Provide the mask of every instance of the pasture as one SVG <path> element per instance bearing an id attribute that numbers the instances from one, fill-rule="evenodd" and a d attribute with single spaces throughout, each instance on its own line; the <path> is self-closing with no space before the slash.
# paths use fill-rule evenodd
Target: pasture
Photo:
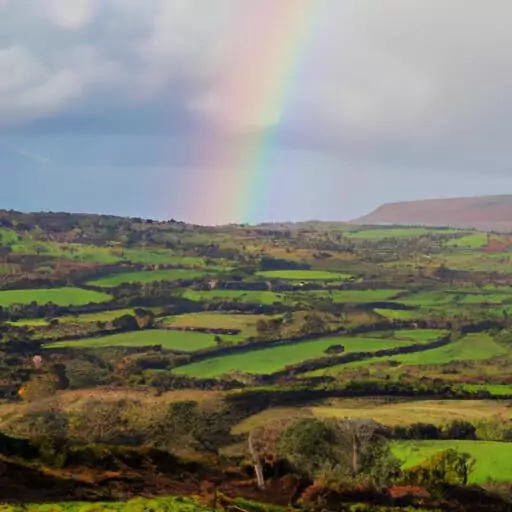
<path id="1" fill-rule="evenodd" d="M 88 348 L 92 349 L 110 347 L 133 347 L 156 346 L 160 345 L 163 349 L 184 352 L 191 352 L 212 347 L 216 345 L 214 335 L 194 332 L 150 329 L 148 330 L 136 331 L 80 340 L 70 341 L 64 341 L 46 344 L 44 348 Z M 222 339 L 230 339 L 227 335 Z"/>
<path id="2" fill-rule="evenodd" d="M 455 420 L 464 420 L 472 422 L 494 418 L 512 419 L 512 414 L 507 401 L 489 400 L 397 400 L 393 402 L 382 398 L 337 398 L 324 400 L 312 406 L 271 408 L 249 417 L 237 425 L 234 430 L 235 434 L 248 432 L 251 428 L 262 425 L 273 420 L 297 415 L 306 416 L 315 416 L 321 418 L 344 418 L 373 419 L 379 423 L 389 426 L 410 425 L 419 422 L 432 423 L 440 426 Z"/>
<path id="3" fill-rule="evenodd" d="M 392 453 L 403 462 L 403 468 L 409 468 L 414 467 L 435 454 L 448 449 L 453 449 L 470 454 L 475 460 L 475 467 L 469 478 L 469 484 L 483 484 L 489 480 L 500 482 L 510 482 L 512 478 L 512 443 L 485 441 L 451 440 L 443 440 L 415 441 L 396 441 L 392 443 Z"/>
<path id="4" fill-rule="evenodd" d="M 256 325 L 259 320 L 268 320 L 279 316 L 270 316 L 246 314 L 235 314 L 211 312 L 201 312 L 197 313 L 192 313 L 175 316 L 166 317 L 161 320 L 164 325 L 172 325 L 173 327 L 188 328 L 223 329 L 241 330 L 239 335 L 230 336 L 230 338 L 243 339 L 257 334 Z"/>
<path id="5" fill-rule="evenodd" d="M 361 361 L 356 361 L 310 372 L 307 374 L 308 376 L 331 375 L 335 375 L 349 368 L 364 367 L 386 361 L 387 362 L 391 361 L 399 363 L 403 366 L 406 365 L 434 365 L 445 364 L 457 361 L 463 361 L 484 360 L 499 356 L 510 354 L 508 349 L 494 341 L 491 335 L 480 333 L 478 334 L 470 334 L 458 340 L 441 347 L 416 353 L 395 355 L 391 357 L 373 358 Z"/>
<path id="6" fill-rule="evenodd" d="M 115 287 L 125 283 L 140 283 L 142 284 L 160 281 L 176 281 L 193 279 L 207 275 L 208 271 L 204 270 L 182 269 L 176 269 L 171 269 L 128 272 L 118 273 L 92 280 L 87 284 L 103 287 Z"/>
<path id="7" fill-rule="evenodd" d="M 447 241 L 446 245 L 450 247 L 462 247 L 466 248 L 477 249 L 481 248 L 487 244 L 487 234 L 482 232 L 478 232 L 466 235 L 461 237 L 453 238 Z"/>
<path id="8" fill-rule="evenodd" d="M 59 306 L 77 306 L 92 303 L 97 303 L 109 301 L 112 297 L 105 293 L 71 287 L 66 287 L 62 288 L 42 289 L 6 290 L 0 291 L 0 306 L 4 307 L 8 307 L 14 304 L 29 304 L 33 302 L 43 305 L 51 302 Z"/>
<path id="9" fill-rule="evenodd" d="M 266 305 L 271 305 L 277 302 L 283 302 L 285 303 L 290 300 L 289 295 L 285 294 L 275 293 L 271 291 L 239 290 L 234 290 L 216 289 L 207 291 L 187 289 L 183 295 L 186 299 L 197 301 L 220 300 L 247 303 L 254 303 Z"/>
<path id="10" fill-rule="evenodd" d="M 261 271 L 256 273 L 256 275 L 267 279 L 293 280 L 306 281 L 337 281 L 350 279 L 352 276 L 349 274 L 339 273 L 321 270 L 272 270 L 270 271 Z"/>
<path id="11" fill-rule="evenodd" d="M 400 340 L 359 337 L 346 337 L 339 336 L 319 338 L 313 340 L 259 349 L 253 349 L 249 351 L 237 354 L 215 357 L 173 369 L 174 373 L 200 378 L 208 378 L 236 372 L 252 374 L 270 374 L 283 369 L 287 366 L 300 363 L 307 360 L 326 357 L 325 350 L 333 345 L 343 345 L 346 353 L 365 351 L 374 351 L 411 344 Z"/>
<path id="12" fill-rule="evenodd" d="M 404 290 L 396 289 L 368 289 L 366 290 L 324 290 L 305 292 L 296 292 L 293 296 L 299 303 L 301 299 L 311 300 L 312 299 L 326 299 L 331 300 L 336 303 L 363 303 L 389 301 L 393 300 L 400 293 Z"/>
<path id="13" fill-rule="evenodd" d="M 432 234 L 433 235 L 448 235 L 458 233 L 459 231 L 455 229 L 445 228 L 434 228 L 412 227 L 383 227 L 381 228 L 377 228 L 361 229 L 357 231 L 351 231 L 344 234 L 349 238 L 358 239 L 374 239 L 397 238 L 406 238 L 419 237 Z"/>

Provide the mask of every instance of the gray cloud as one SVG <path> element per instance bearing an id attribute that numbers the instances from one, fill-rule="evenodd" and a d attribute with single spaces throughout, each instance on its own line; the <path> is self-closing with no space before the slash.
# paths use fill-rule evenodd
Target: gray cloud
<path id="1" fill-rule="evenodd" d="M 198 146 L 224 144 L 227 148 L 254 141 L 270 128 L 278 147 L 327 155 L 347 167 L 372 169 L 373 175 L 386 174 L 390 167 L 405 172 L 474 173 L 510 176 L 508 135 L 512 130 L 512 3 L 507 0 L 430 0 L 179 0 L 0 0 L 0 133 L 10 137 L 11 145 L 58 162 L 119 165 L 170 164 L 187 168 L 195 165 Z M 274 40 L 267 33 L 284 5 L 312 9 L 304 46 L 286 39 L 294 32 L 286 25 Z M 283 102 L 271 99 L 258 105 L 258 87 L 281 88 L 289 71 Z M 272 75 L 260 83 L 258 72 L 288 43 L 290 55 L 283 54 Z M 326 172 L 335 172 L 333 163 Z"/>

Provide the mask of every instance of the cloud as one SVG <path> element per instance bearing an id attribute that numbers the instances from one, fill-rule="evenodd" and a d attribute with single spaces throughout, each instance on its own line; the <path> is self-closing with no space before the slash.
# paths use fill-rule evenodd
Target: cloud
<path id="1" fill-rule="evenodd" d="M 509 134 L 512 128 L 512 17 L 512 4 L 507 0 L 495 0 L 487 5 L 478 0 L 452 0 L 448 3 L 411 0 L 218 0 L 209 3 L 203 0 L 0 0 L 0 127 L 11 134 L 20 129 L 44 132 L 109 133 L 114 138 L 128 132 L 164 137 L 172 133 L 174 147 L 190 148 L 190 153 L 213 139 L 232 147 L 249 134 L 250 140 L 272 127 L 275 144 L 338 156 L 341 160 L 369 165 L 384 173 L 389 166 L 427 171 L 508 174 Z M 294 5 L 300 10 L 312 5 L 309 33 L 298 35 L 308 43 L 302 45 L 279 15 L 281 7 Z M 290 51 L 272 69 L 267 62 L 286 46 Z M 173 151 L 154 151 L 146 158 L 172 160 Z M 148 143 L 140 138 L 138 162 L 148 155 Z M 174 151 L 181 164 L 186 162 L 188 150 Z M 118 142 L 112 144 L 112 154 L 121 159 Z M 283 101 L 271 94 L 279 88 Z M 279 29 L 270 37 L 272 22 Z M 137 147 L 137 140 L 130 139 L 131 147 Z M 260 76 L 269 68 L 268 77 Z"/>

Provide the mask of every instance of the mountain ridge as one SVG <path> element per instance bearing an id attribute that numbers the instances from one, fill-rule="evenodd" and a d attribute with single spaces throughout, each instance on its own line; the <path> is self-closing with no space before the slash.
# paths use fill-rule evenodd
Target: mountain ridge
<path id="1" fill-rule="evenodd" d="M 466 229 L 467 228 L 479 229 L 488 231 L 507 232 L 512 231 L 512 194 L 502 194 L 500 195 L 490 195 L 465 197 L 437 198 L 385 203 L 368 214 L 350 221 L 351 224 L 378 224 L 442 226 Z"/>

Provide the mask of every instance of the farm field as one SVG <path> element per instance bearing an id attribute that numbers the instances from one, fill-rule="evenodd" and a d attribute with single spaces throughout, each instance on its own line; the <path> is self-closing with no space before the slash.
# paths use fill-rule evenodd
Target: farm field
<path id="1" fill-rule="evenodd" d="M 87 284 L 103 287 L 114 287 L 126 283 L 139 283 L 144 284 L 159 281 L 176 281 L 201 277 L 210 273 L 205 270 L 179 269 L 166 269 L 162 270 L 144 271 L 120 273 L 92 280 Z"/>
<path id="2" fill-rule="evenodd" d="M 194 377 L 213 377 L 234 372 L 254 374 L 270 374 L 281 370 L 287 366 L 299 363 L 311 359 L 325 357 L 325 350 L 331 346 L 340 344 L 345 347 L 345 353 L 368 351 L 373 351 L 410 344 L 410 342 L 400 340 L 358 337 L 339 337 L 321 338 L 314 340 L 260 349 L 255 349 L 239 354 L 224 356 L 209 359 L 174 369 L 173 372 Z"/>
<path id="3" fill-rule="evenodd" d="M 270 318 L 279 318 L 279 315 L 271 316 L 244 314 L 236 314 L 209 312 L 200 312 L 162 318 L 160 321 L 165 325 L 176 327 L 185 328 L 227 329 L 240 330 L 240 334 L 232 336 L 229 338 L 244 339 L 257 334 L 256 325 L 259 320 L 267 320 Z"/>
<path id="4" fill-rule="evenodd" d="M 0 306 L 7 307 L 16 304 L 29 304 L 34 301 L 41 305 L 51 302 L 59 306 L 75 306 L 82 305 L 94 302 L 95 303 L 105 302 L 111 300 L 111 296 L 105 293 L 88 290 L 72 287 L 66 287 L 62 288 L 42 289 L 12 290 L 0 290 Z"/>
<path id="5" fill-rule="evenodd" d="M 23 509 L 19 506 L 6 504 L 1 506 L 1 512 L 100 512 L 140 512 L 144 511 L 161 512 L 209 512 L 212 508 L 205 507 L 196 501 L 190 498 L 135 498 L 124 502 L 120 501 L 97 502 L 93 503 L 81 502 L 64 502 L 37 504 L 38 503 L 23 505 Z"/>
<path id="6" fill-rule="evenodd" d="M 254 303 L 267 305 L 271 305 L 277 302 L 284 302 L 289 300 L 289 295 L 282 293 L 275 293 L 271 291 L 258 291 L 250 290 L 246 291 L 242 290 L 228 290 L 216 289 L 208 291 L 187 289 L 183 296 L 188 299 L 196 301 L 213 300 L 225 300 L 236 301 L 246 303 Z"/>
<path id="7" fill-rule="evenodd" d="M 328 271 L 316 270 L 272 270 L 270 271 L 265 271 L 257 272 L 257 276 L 269 279 L 295 280 L 306 281 L 310 280 L 327 281 L 347 280 L 353 277 L 349 274 L 337 273 Z"/>
<path id="8" fill-rule="evenodd" d="M 331 299 L 334 303 L 359 303 L 389 301 L 393 300 L 397 295 L 403 291 L 399 289 L 370 289 L 366 290 L 325 290 L 296 293 L 292 296 L 298 300 L 305 299 L 309 300 L 315 298 Z"/>
<path id="9" fill-rule="evenodd" d="M 403 463 L 403 467 L 407 468 L 415 466 L 437 453 L 450 448 L 470 454 L 475 460 L 475 467 L 469 478 L 469 483 L 483 484 L 488 480 L 499 482 L 508 482 L 512 480 L 512 443 L 484 441 L 450 440 L 443 440 L 423 441 L 415 440 L 413 441 L 396 441 L 392 443 L 392 451 Z"/>
<path id="10" fill-rule="evenodd" d="M 385 361 L 394 361 L 406 365 L 434 365 L 450 363 L 454 361 L 466 361 L 490 359 L 497 356 L 510 355 L 510 351 L 508 349 L 494 341 L 490 335 L 484 334 L 471 334 L 442 347 L 436 348 L 419 353 L 403 354 L 391 357 L 375 358 L 359 361 L 351 362 L 344 365 L 337 365 L 330 368 L 323 369 L 308 373 L 309 376 L 328 375 L 334 375 L 348 368 L 368 366 L 377 363 Z"/>
<path id="11" fill-rule="evenodd" d="M 417 227 L 392 227 L 388 228 L 373 228 L 347 232 L 345 236 L 355 239 L 372 239 L 399 238 L 418 237 L 431 234 L 436 235 L 446 235 L 458 233 L 459 230 L 447 228 L 441 229 Z"/>
<path id="12" fill-rule="evenodd" d="M 193 332 L 162 330 L 150 329 L 152 330 L 139 331 L 116 334 L 101 337 L 70 341 L 65 341 L 46 344 L 44 349 L 73 347 L 74 348 L 89 348 L 122 347 L 135 347 L 154 346 L 161 345 L 163 349 L 185 352 L 191 352 L 215 346 L 214 335 Z M 228 340 L 229 336 L 224 336 L 223 339 Z"/>
<path id="13" fill-rule="evenodd" d="M 285 418 L 295 414 L 302 416 L 314 416 L 320 418 L 345 418 L 372 419 L 386 426 L 409 425 L 419 422 L 441 425 L 448 423 L 454 420 L 463 420 L 473 422 L 493 418 L 512 419 L 512 414 L 507 401 L 487 400 L 401 400 L 391 401 L 380 398 L 338 398 L 324 400 L 324 402 L 314 406 L 292 407 L 274 407 L 249 417 L 236 426 L 234 430 L 235 434 L 244 433 L 252 428 L 280 418 Z"/>
<path id="14" fill-rule="evenodd" d="M 487 242 L 487 234 L 482 232 L 478 232 L 471 234 L 465 235 L 461 237 L 451 239 L 446 242 L 446 245 L 450 247 L 464 247 L 468 248 L 477 249 L 481 248 L 485 246 Z"/>

